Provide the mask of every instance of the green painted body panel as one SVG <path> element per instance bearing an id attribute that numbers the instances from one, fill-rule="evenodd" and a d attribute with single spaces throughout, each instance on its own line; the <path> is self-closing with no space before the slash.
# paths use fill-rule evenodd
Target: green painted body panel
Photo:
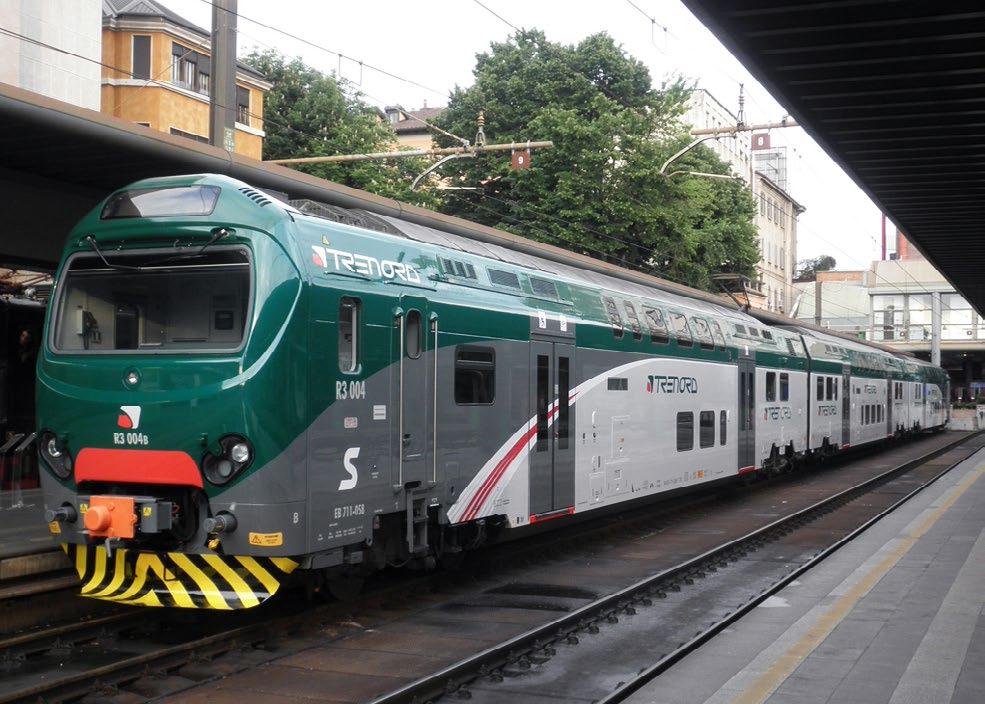
<path id="1" fill-rule="evenodd" d="M 111 448 L 118 406 L 137 403 L 144 407 L 150 449 L 182 450 L 199 462 L 206 449 L 227 433 L 243 434 L 253 442 L 256 456 L 250 467 L 225 487 L 205 486 L 212 497 L 262 469 L 302 435 L 335 400 L 336 381 L 364 380 L 392 365 L 397 347 L 394 322 L 404 297 L 426 297 L 428 312 L 438 315 L 442 346 L 492 339 L 530 340 L 531 322 L 541 312 L 555 317 L 562 315 L 575 325 L 577 347 L 733 363 L 744 346 L 755 350 L 757 365 L 808 371 L 812 363 L 797 334 L 776 330 L 773 341 L 746 339 L 734 334 L 733 324 L 767 328 L 747 315 L 698 303 L 691 309 L 675 296 L 672 301 L 636 296 L 586 280 L 578 281 L 398 236 L 390 235 L 301 214 L 274 203 L 262 204 L 263 196 L 236 181 L 220 176 L 201 175 L 140 181 L 140 188 L 211 184 L 223 188 L 215 211 L 209 216 L 100 220 L 101 203 L 71 233 L 55 280 L 60 280 L 70 256 L 93 253 L 84 236 L 92 234 L 108 257 L 131 250 L 159 247 L 169 252 L 176 241 L 187 247 L 201 247 L 217 226 L 234 230 L 221 244 L 248 247 L 253 259 L 252 309 L 242 349 L 238 353 L 60 354 L 46 344 L 40 357 L 38 381 L 38 427 L 63 434 L 71 453 L 82 447 Z M 601 296 L 632 303 L 639 313 L 646 307 L 660 308 L 666 320 L 673 310 L 720 324 L 727 344 L 706 350 L 696 340 L 692 346 L 652 342 L 645 320 L 640 341 L 626 325 L 621 338 L 615 335 Z M 339 370 L 337 327 L 341 297 L 357 298 L 362 308 L 358 370 L 350 375 Z M 412 281 L 364 274 L 339 265 L 339 260 L 316 262 L 312 252 L 317 251 L 352 253 L 413 268 L 419 277 Z M 473 281 L 446 274 L 438 262 L 439 256 L 467 262 L 483 273 L 490 267 L 517 274 L 522 289 L 514 292 L 481 279 Z M 558 301 L 534 294 L 529 277 L 547 278 L 557 285 Z M 122 380 L 129 369 L 137 369 L 142 380 L 136 389 L 127 388 Z M 840 374 L 841 363 L 815 361 L 815 369 Z M 304 486 L 289 488 L 294 499 L 305 499 Z M 886 376 L 853 366 L 853 375 Z M 49 338 L 53 305 L 50 309 L 44 335 Z M 929 380 L 934 374 L 919 367 Z"/>

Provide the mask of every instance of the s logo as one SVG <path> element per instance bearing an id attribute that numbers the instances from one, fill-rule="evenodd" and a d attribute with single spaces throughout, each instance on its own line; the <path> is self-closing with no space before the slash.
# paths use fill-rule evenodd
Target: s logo
<path id="1" fill-rule="evenodd" d="M 136 430 L 139 426 L 141 413 L 141 406 L 125 405 L 120 407 L 121 412 L 118 418 L 118 427 L 126 429 Z"/>
<path id="2" fill-rule="evenodd" d="M 343 460 L 344 469 L 348 472 L 349 477 L 341 481 L 338 488 L 339 491 L 351 490 L 356 487 L 358 480 L 358 470 L 352 462 L 359 457 L 360 451 L 360 447 L 354 447 L 346 450 Z"/>

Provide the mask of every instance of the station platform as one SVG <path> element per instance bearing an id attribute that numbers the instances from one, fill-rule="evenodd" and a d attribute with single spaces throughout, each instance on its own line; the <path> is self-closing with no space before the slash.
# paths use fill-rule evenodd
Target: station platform
<path id="1" fill-rule="evenodd" d="M 3 598 L 5 581 L 66 568 L 69 562 L 52 537 L 44 521 L 44 509 L 41 489 L 0 491 L 0 598 Z"/>
<path id="2" fill-rule="evenodd" d="M 767 600 L 630 697 L 632 704 L 759 704 L 941 704 L 980 704 L 985 698 L 985 448 Z"/>

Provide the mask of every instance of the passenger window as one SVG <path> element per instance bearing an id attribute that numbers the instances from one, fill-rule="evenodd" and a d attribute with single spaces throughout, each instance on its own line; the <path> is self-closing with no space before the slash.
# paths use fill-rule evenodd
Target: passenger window
<path id="1" fill-rule="evenodd" d="M 816 380 L 816 401 L 824 401 L 824 377 L 818 376 Z"/>
<path id="2" fill-rule="evenodd" d="M 405 352 L 406 356 L 412 359 L 418 359 L 421 355 L 422 347 L 421 332 L 421 312 L 416 310 L 411 310 L 406 314 L 405 329 Z"/>
<path id="3" fill-rule="evenodd" d="M 550 357 L 546 355 L 537 355 L 537 364 L 536 403 L 537 425 L 537 441 L 535 447 L 535 452 L 543 452 L 549 450 L 549 432 L 548 428 L 549 418 L 549 408 L 551 399 L 550 390 Z"/>
<path id="4" fill-rule="evenodd" d="M 494 402 L 495 394 L 495 356 L 492 348 L 467 346 L 458 346 L 456 350 L 455 381 L 454 385 L 455 403 L 461 405 L 489 405 Z"/>
<path id="5" fill-rule="evenodd" d="M 727 412 L 723 409 L 720 413 L 720 445 L 726 445 L 727 439 Z"/>
<path id="6" fill-rule="evenodd" d="M 735 333 L 738 334 L 743 335 L 747 334 L 746 329 L 744 325 L 736 324 L 734 326 Z"/>
<path id="7" fill-rule="evenodd" d="M 624 301 L 625 311 L 626 309 L 627 319 L 633 332 L 634 340 L 639 341 L 642 339 L 641 327 L 640 322 L 634 307 L 629 301 Z"/>
<path id="8" fill-rule="evenodd" d="M 706 321 L 700 318 L 696 318 L 692 317 L 691 319 L 696 337 L 699 341 L 701 348 L 710 350 L 714 349 L 714 345 L 709 327 Z"/>
<path id="9" fill-rule="evenodd" d="M 726 348 L 726 342 L 721 328 L 718 322 L 712 320 L 713 335 L 716 342 L 719 347 L 723 350 Z"/>
<path id="10" fill-rule="evenodd" d="M 651 338 L 651 342 L 664 344 L 669 341 L 667 326 L 663 314 L 659 309 L 651 308 L 644 308 L 644 313 L 650 329 Z"/>
<path id="11" fill-rule="evenodd" d="M 686 318 L 683 314 L 677 313 L 671 313 L 671 321 L 677 341 L 678 345 L 688 347 L 693 346 L 693 337 Z"/>
<path id="12" fill-rule="evenodd" d="M 834 386 L 835 386 L 833 377 L 826 377 L 826 400 L 834 400 Z"/>
<path id="13" fill-rule="evenodd" d="M 693 450 L 694 428 L 694 423 L 693 412 L 679 412 L 677 415 L 677 452 Z"/>
<path id="14" fill-rule="evenodd" d="M 766 372 L 765 399 L 768 402 L 772 402 L 776 400 L 776 372 Z"/>
<path id="15" fill-rule="evenodd" d="M 360 301 L 350 297 L 342 297 L 340 301 L 338 332 L 338 357 L 340 372 L 351 373 L 358 371 L 358 332 L 360 320 Z"/>
<path id="16" fill-rule="evenodd" d="M 621 316 L 616 305 L 615 300 L 610 297 L 603 296 L 602 299 L 608 318 L 613 329 L 614 336 L 620 340 L 623 336 L 623 328 Z"/>
<path id="17" fill-rule="evenodd" d="M 556 424 L 557 428 L 557 449 L 567 449 L 569 445 L 570 375 L 569 357 L 560 355 L 557 359 L 558 391 L 558 412 Z"/>
<path id="18" fill-rule="evenodd" d="M 789 377 L 788 373 L 781 373 L 779 376 L 780 389 L 779 390 L 779 401 L 784 402 L 789 401 Z"/>
<path id="19" fill-rule="evenodd" d="M 864 406 L 863 420 L 863 424 L 870 424 L 870 407 L 867 405 Z"/>
<path id="20" fill-rule="evenodd" d="M 699 418 L 699 444 L 701 448 L 713 447 L 715 443 L 715 411 L 701 411 Z"/>
<path id="21" fill-rule="evenodd" d="M 839 395 L 838 391 L 839 387 L 837 378 L 832 378 L 833 388 L 833 400 L 837 400 Z"/>

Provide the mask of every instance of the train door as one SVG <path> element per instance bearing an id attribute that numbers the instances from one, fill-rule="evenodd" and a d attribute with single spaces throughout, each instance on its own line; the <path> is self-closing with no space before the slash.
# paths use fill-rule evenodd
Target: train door
<path id="1" fill-rule="evenodd" d="M 849 365 L 843 365 L 842 384 L 842 447 L 846 447 L 851 445 L 851 378 Z"/>
<path id="2" fill-rule="evenodd" d="M 755 448 L 755 358 L 748 353 L 738 359 L 738 427 L 737 431 L 738 449 L 738 467 L 739 471 L 754 469 L 756 465 Z"/>
<path id="3" fill-rule="evenodd" d="M 530 341 L 530 394 L 533 416 L 536 427 L 536 442 L 530 457 L 530 514 L 537 515 L 568 509 L 574 505 L 574 408 L 570 403 L 570 393 L 573 379 L 574 345 L 556 342 Z"/>
<path id="4" fill-rule="evenodd" d="M 886 406 L 886 435 L 889 436 L 894 434 L 894 425 L 893 414 L 894 398 L 893 394 L 894 388 L 894 383 L 891 377 L 887 375 L 886 398 L 885 402 Z"/>
<path id="5" fill-rule="evenodd" d="M 433 361 L 429 362 L 430 341 L 427 299 L 414 296 L 401 296 L 401 309 L 395 319 L 398 339 L 394 349 L 399 358 L 396 362 L 399 417 L 397 421 L 397 434 L 400 450 L 398 461 L 398 483 L 402 486 L 419 486 L 425 483 L 430 476 L 429 471 L 430 463 L 429 430 L 433 417 L 434 382 Z M 431 349 L 433 355 L 437 350 Z"/>

